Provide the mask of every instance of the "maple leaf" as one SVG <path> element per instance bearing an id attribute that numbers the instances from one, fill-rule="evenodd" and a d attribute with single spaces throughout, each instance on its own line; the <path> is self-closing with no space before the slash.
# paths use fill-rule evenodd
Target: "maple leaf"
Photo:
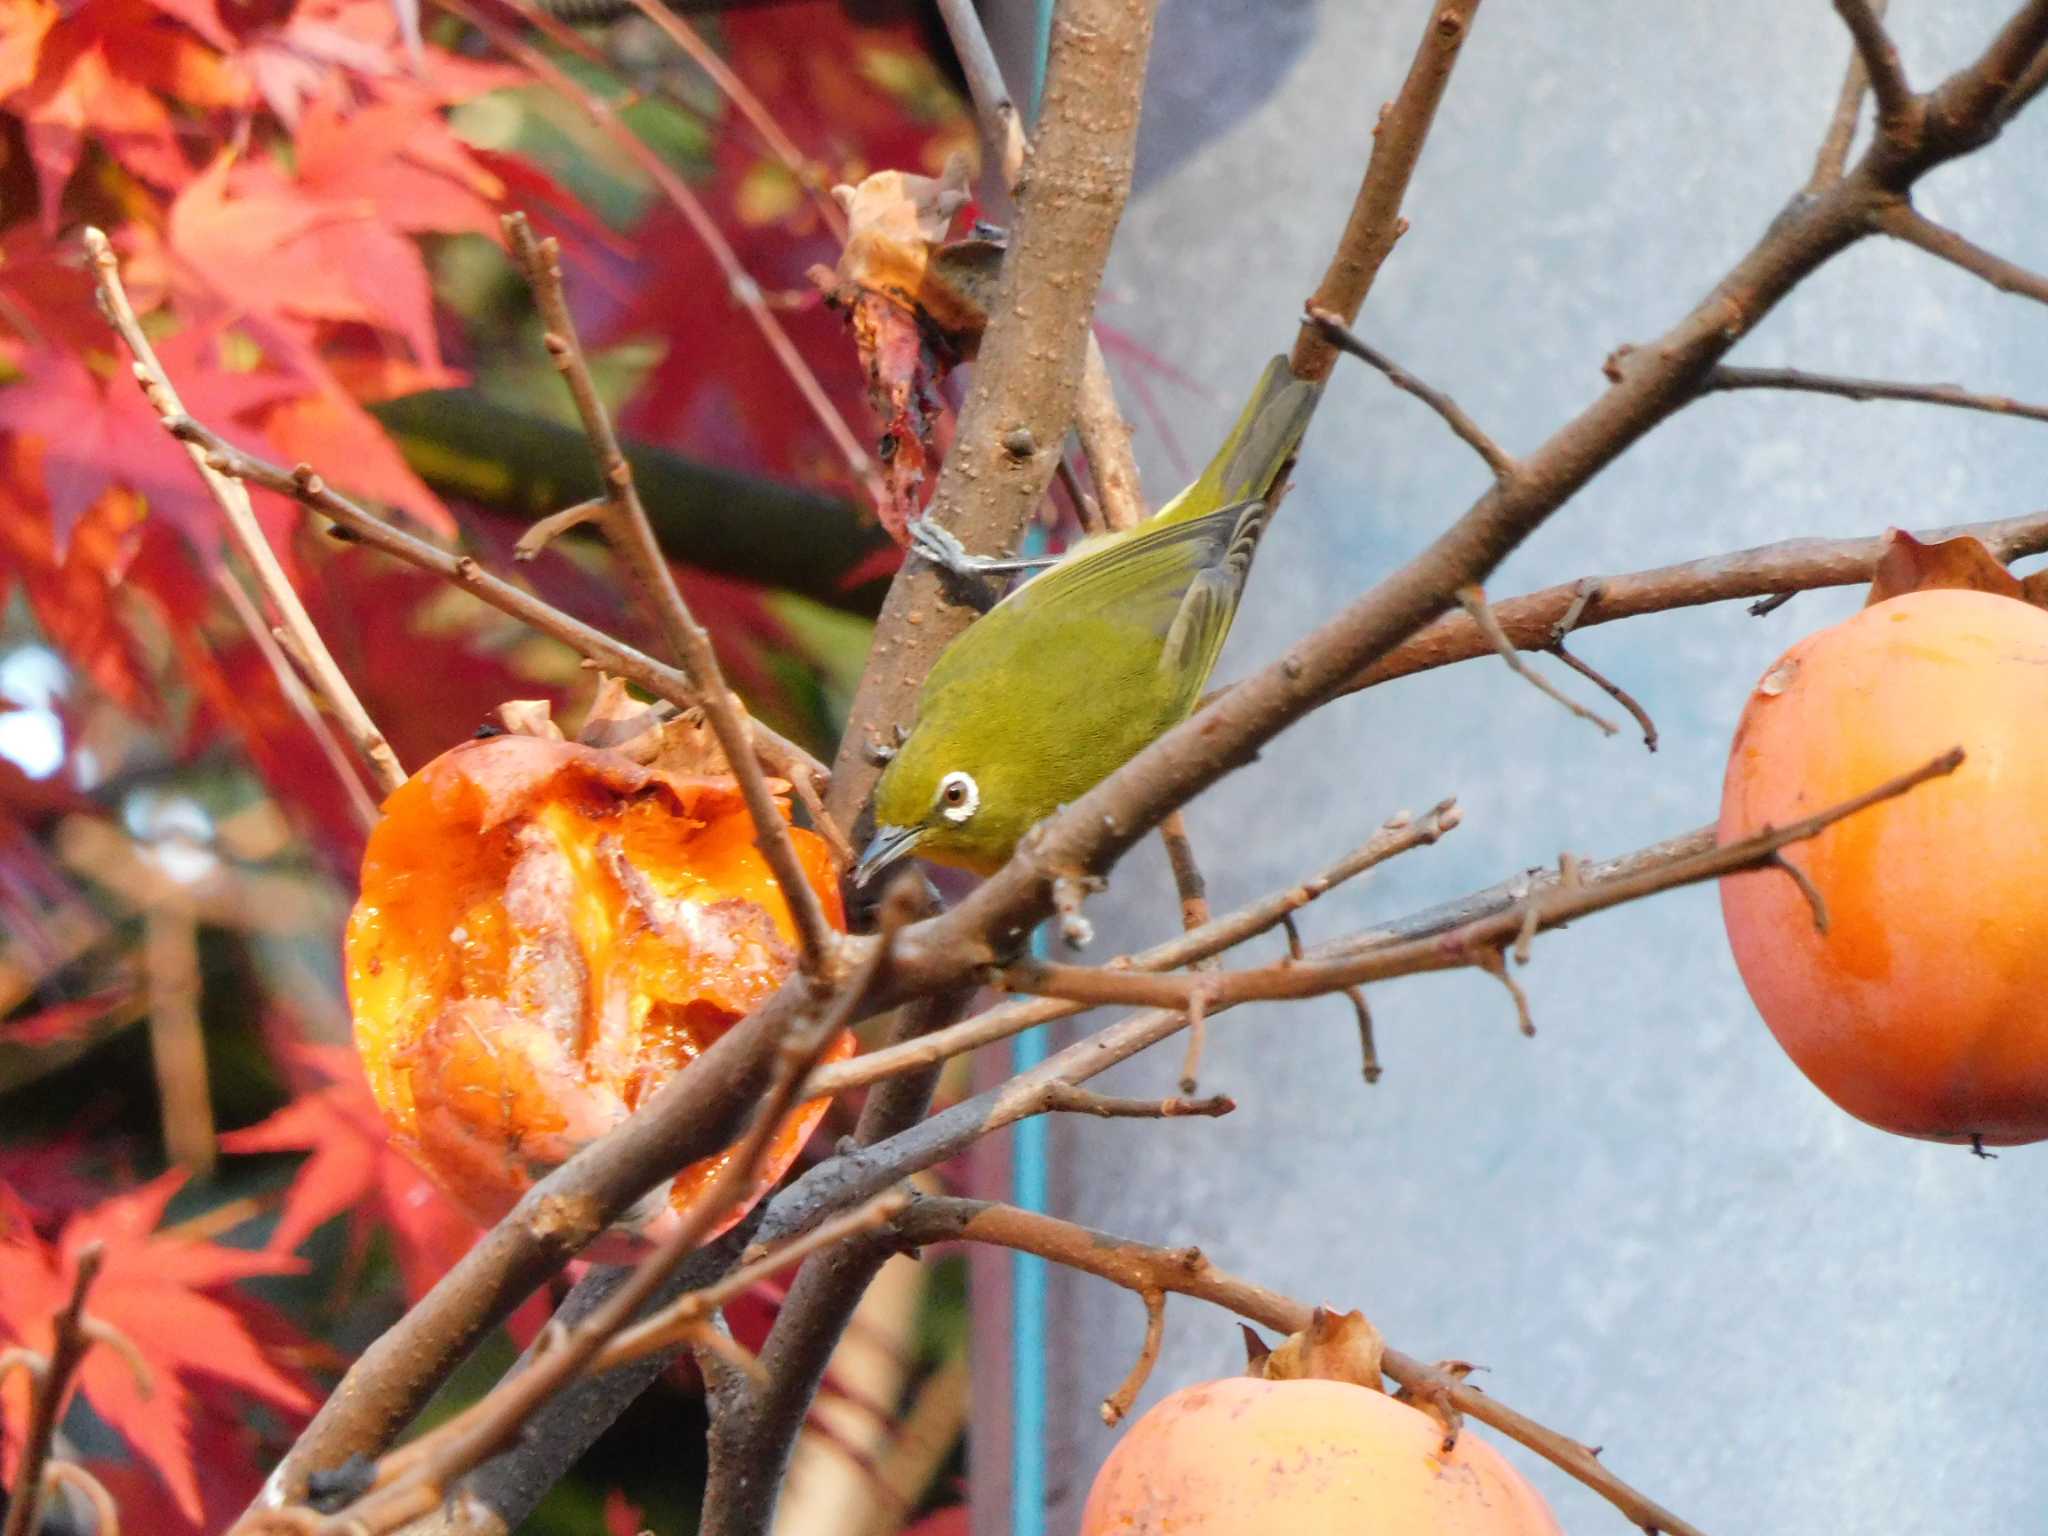
<path id="1" fill-rule="evenodd" d="M 196 1523 L 204 1514 L 192 1432 L 201 1392 L 219 1386 L 293 1414 L 309 1413 L 314 1402 L 298 1380 L 282 1368 L 250 1332 L 243 1303 L 229 1289 L 237 1280 L 303 1270 L 304 1264 L 285 1255 L 245 1251 L 156 1231 L 165 1208 L 187 1176 L 176 1170 L 69 1219 L 55 1245 L 45 1245 L 17 1229 L 0 1236 L 0 1334 L 33 1349 L 47 1350 L 52 1343 L 51 1320 L 70 1292 L 80 1251 L 96 1241 L 105 1258 L 87 1310 L 130 1340 L 152 1379 L 146 1388 L 122 1352 L 102 1345 L 88 1352 L 78 1374 L 79 1390 L 100 1418 L 116 1431 L 169 1488 L 181 1513 Z M 26 1383 L 11 1376 L 0 1399 L 10 1458 L 17 1453 L 27 1410 Z"/>
<path id="2" fill-rule="evenodd" d="M 221 1136 L 222 1148 L 237 1153 L 309 1151 L 293 1183 L 269 1246 L 273 1252 L 290 1252 L 327 1221 L 348 1213 L 351 1248 L 358 1256 L 378 1227 L 388 1227 L 409 1296 L 421 1296 L 473 1241 L 476 1230 L 393 1145 L 351 1048 L 299 1043 L 287 1060 L 294 1073 L 321 1081 L 259 1124 Z"/>
<path id="3" fill-rule="evenodd" d="M 5 0 L 0 5 L 0 99 L 7 97 L 28 84 L 33 79 L 44 37 L 60 16 L 55 0 Z"/>
<path id="4" fill-rule="evenodd" d="M 345 112 L 336 91 L 328 91 L 308 107 L 294 139 L 297 181 L 309 194 L 332 204 L 358 200 L 368 203 L 388 226 L 409 232 L 474 233 L 499 241 L 498 207 L 507 193 L 504 181 L 481 162 L 453 132 L 432 99 L 423 92 L 394 93 Z"/>

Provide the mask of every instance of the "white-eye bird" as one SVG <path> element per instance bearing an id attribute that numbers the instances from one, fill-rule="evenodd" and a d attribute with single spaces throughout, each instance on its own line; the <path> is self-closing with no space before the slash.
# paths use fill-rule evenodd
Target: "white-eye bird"
<path id="1" fill-rule="evenodd" d="M 1232 430 L 1199 478 L 1135 529 L 1084 539 L 1047 570 L 1009 593 L 943 651 L 922 688 L 913 726 L 884 768 L 873 795 L 875 832 L 854 873 L 859 884 L 909 853 L 987 874 L 1005 862 L 1028 829 L 1089 789 L 1193 711 L 1228 635 L 1268 513 L 1267 496 L 1294 455 L 1320 396 L 1321 384 L 1294 377 L 1285 357 L 1274 358 Z M 917 552 L 957 571 L 1018 569 L 1020 562 L 972 562 L 937 525 L 920 525 Z"/>

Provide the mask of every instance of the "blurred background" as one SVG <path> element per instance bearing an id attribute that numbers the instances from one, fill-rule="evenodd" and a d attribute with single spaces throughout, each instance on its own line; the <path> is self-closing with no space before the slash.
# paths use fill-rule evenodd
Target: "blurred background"
<path id="1" fill-rule="evenodd" d="M 352 899 L 372 790 L 302 709 L 197 483 L 140 402 L 93 307 L 76 232 L 103 225 L 192 409 L 259 454 L 317 463 L 332 481 L 502 569 L 529 522 L 589 492 L 587 461 L 495 218 L 517 206 L 562 242 L 569 292 L 686 592 L 756 712 L 828 752 L 895 559 L 856 463 L 878 431 L 847 326 L 806 274 L 839 253 L 828 186 L 888 167 L 934 174 L 975 139 L 933 8 L 871 0 L 681 6 L 690 41 L 639 14 L 547 16 L 483 0 L 417 10 L 400 0 L 0 0 L 0 1264 L 0 1342 L 12 1338 L 87 1236 L 117 1247 L 100 1294 L 171 1388 L 149 1404 L 91 1377 L 66 1435 L 146 1531 L 218 1528 L 341 1368 L 474 1233 L 387 1144 L 348 1051 L 335 935 Z M 1486 977 L 1429 977 L 1373 990 L 1384 1079 L 1366 1088 L 1342 1001 L 1235 1012 L 1212 1026 L 1204 1085 L 1239 1099 L 1228 1120 L 1038 1124 L 946 1177 L 1160 1243 L 1189 1243 L 1277 1288 L 1366 1311 L 1402 1349 L 1483 1362 L 1490 1390 L 1605 1451 L 1616 1471 L 1708 1530 L 2026 1528 L 2044 1493 L 2028 1433 L 2046 1363 L 2025 1303 L 2044 1213 L 2028 1147 L 1987 1162 L 1871 1132 L 1828 1107 L 1771 1044 L 1732 971 L 1712 891 L 1690 890 L 1541 941 L 1526 972 L 1536 1039 Z M 1745 249 L 1807 175 L 1849 52 L 1830 5 L 1734 0 L 1713 8 L 1493 0 L 1468 42 L 1361 331 L 1523 451 L 1601 390 L 1600 360 L 1667 327 Z M 1578 647 L 1656 716 L 1662 747 L 1602 736 L 1486 661 L 1340 701 L 1189 811 L 1218 910 L 1318 869 L 1396 810 L 1459 795 L 1465 826 L 1309 912 L 1311 943 L 1576 853 L 1611 855 L 1709 820 L 1743 695 L 1780 650 L 1860 599 L 1811 593 L 1759 620 L 1735 604 L 1589 632 Z M 1097 315 L 1155 500 L 1199 463 L 1320 274 L 1426 7 L 1168 0 L 1160 8 L 1135 189 Z M 976 1260 L 971 1356 L 966 1264 L 955 1256 L 889 1269 L 847 1341 L 794 1472 L 783 1527 L 794 1536 L 961 1531 L 1065 1533 L 1109 1441 L 1095 1410 L 1137 1351 L 1143 1313 L 1129 1294 L 993 1256 Z M 1599 478 L 1489 584 L 1495 595 L 1773 540 L 2002 517 L 2041 504 L 2048 444 L 2038 425 L 1966 413 L 1758 393 L 1693 407 Z M 259 499 L 258 512 L 345 670 L 409 767 L 466 738 L 507 697 L 580 708 L 589 682 L 568 650 Z M 1484 487 L 1484 470 L 1414 402 L 1348 365 L 1334 382 L 1223 666 L 1248 671 L 1424 543 Z M 1741 346 L 1739 360 L 2048 396 L 2048 317 L 1903 248 L 1870 242 L 1832 264 Z M 625 1418 L 531 1522 L 539 1532 L 691 1528 L 701 1406 L 681 1370 Z M 2039 115 L 1922 189 L 1927 212 L 2019 260 L 2046 261 Z M 563 539 L 518 578 L 589 621 L 651 644 L 600 547 Z M 2010 10 L 2008 0 L 1900 3 L 1891 24 L 1916 83 L 1963 62 Z M 1169 932 L 1178 915 L 1165 863 L 1148 844 L 1100 902 L 1104 952 Z M 1145 1402 L 1242 1361 L 1230 1319 L 1177 1302 Z M 1038 0 L 986 0 L 988 27 L 1021 94 L 1037 77 L 1045 16 Z M 1590 1493 L 1522 1457 L 1570 1530 L 1622 1528 Z M 540 1315 L 529 1308 L 443 1396 L 445 1414 L 487 1385 Z M 1176 1043 L 1119 1070 L 1117 1091 L 1165 1093 L 1181 1061 Z M 778 1298 L 768 1286 L 734 1320 L 758 1338 Z"/>

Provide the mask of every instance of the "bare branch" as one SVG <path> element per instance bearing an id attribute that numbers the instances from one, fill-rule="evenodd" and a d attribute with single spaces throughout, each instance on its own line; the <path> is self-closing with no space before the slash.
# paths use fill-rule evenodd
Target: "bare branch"
<path id="1" fill-rule="evenodd" d="M 680 214 L 719 267 L 733 301 L 743 309 L 857 480 L 874 493 L 873 463 L 766 301 L 757 282 L 747 273 L 717 223 L 685 180 L 627 126 L 608 103 L 580 84 L 543 51 L 533 47 L 464 0 L 436 0 L 442 8 L 474 28 L 499 50 L 581 109 L 601 132 L 622 150 Z"/>
<path id="2" fill-rule="evenodd" d="M 1629 713 L 1640 729 L 1646 749 L 1655 753 L 1659 739 L 1657 727 L 1645 708 L 1626 690 L 1567 649 L 1560 638 L 1548 648 L 1551 654 L 1602 689 Z"/>
<path id="3" fill-rule="evenodd" d="M 1490 605 L 1502 632 L 1521 650 L 1552 649 L 1561 623 L 1570 615 L 1568 631 L 1646 614 L 1741 598 L 1785 596 L 1800 590 L 1868 583 L 1887 545 L 1884 536 L 1840 540 L 1796 539 L 1643 571 L 1561 584 Z M 1492 654 L 1495 649 L 1470 615 L 1440 617 L 1347 683 L 1347 690 L 1365 688 L 1430 669 Z M 1915 536 L 1930 542 L 1966 535 L 1981 539 L 1997 558 L 2006 562 L 2048 550 L 2048 511 L 2023 516 L 1921 532 Z"/>
<path id="4" fill-rule="evenodd" d="M 1178 890 L 1183 932 L 1192 932 L 1208 924 L 1212 918 L 1205 882 L 1187 834 L 1184 814 L 1177 809 L 1161 821 L 1160 834 Z M 1204 1019 L 1197 1015 L 1189 1019 L 1185 1052 L 1178 1080 L 1182 1094 L 1193 1094 L 1197 1088 L 1206 1031 Z M 1197 970 L 1213 965 L 1213 958 L 1195 961 Z"/>
<path id="5" fill-rule="evenodd" d="M 2048 278 L 1986 249 L 1919 213 L 1904 201 L 1884 205 L 1872 215 L 1875 227 L 1888 235 L 1912 245 L 1975 276 L 2001 291 L 2048 304 Z"/>
<path id="6" fill-rule="evenodd" d="M 1367 168 L 1336 252 L 1308 307 L 1328 314 L 1347 326 L 1354 324 L 1381 266 L 1407 227 L 1399 211 L 1480 0 L 1431 0 L 1430 16 L 1409 71 L 1394 101 L 1381 111 Z M 1290 363 L 1295 376 L 1315 380 L 1326 379 L 1334 368 L 1337 350 L 1321 325 L 1305 319 L 1294 344 Z"/>
<path id="7" fill-rule="evenodd" d="M 1870 78 L 1861 48 L 1854 48 L 1829 126 L 1817 155 L 1814 170 L 1808 184 L 1809 191 L 1816 193 L 1841 179 L 1853 141 L 1863 99 L 1869 88 Z M 1868 0 L 1868 8 L 1880 20 L 1885 14 L 1888 0 Z"/>
<path id="8" fill-rule="evenodd" d="M 1576 702 L 1524 663 L 1511 640 L 1504 634 L 1486 599 L 1482 588 L 1475 584 L 1458 589 L 1457 597 L 1460 604 L 1510 670 L 1578 717 L 1593 724 L 1608 736 L 1618 734 L 1619 726 Z"/>
<path id="9" fill-rule="evenodd" d="M 1123 1382 L 1101 1403 L 1099 1411 L 1103 1424 L 1114 1427 L 1127 1415 L 1156 1365 L 1163 1344 L 1165 1315 L 1165 1292 L 1154 1288 L 1138 1291 L 1145 1307 L 1147 1319 L 1145 1336 L 1138 1356 Z"/>
<path id="10" fill-rule="evenodd" d="M 1271 929 L 1336 886 L 1399 854 L 1431 844 L 1461 823 L 1455 801 L 1445 800 L 1418 819 L 1403 814 L 1389 821 L 1374 837 L 1323 872 L 1175 938 L 1117 962 L 1140 970 L 1166 970 L 1200 961 Z M 909 1071 L 923 1069 L 1046 1022 L 1082 1011 L 1081 1006 L 1053 1000 L 1018 1000 L 995 1006 L 960 1024 L 821 1068 L 806 1085 L 805 1098 L 824 1096 Z"/>
<path id="11" fill-rule="evenodd" d="M 1105 357 L 1091 326 L 1087 337 L 1082 379 L 1075 399 L 1075 426 L 1100 499 L 1100 506 L 1111 529 L 1133 528 L 1145 513 L 1129 427 L 1117 405 Z M 940 11 L 968 83 L 986 152 L 1000 171 L 1002 185 L 1014 194 L 1029 147 L 1019 116 L 972 0 L 940 0 Z"/>
<path id="12" fill-rule="evenodd" d="M 592 447 L 603 491 L 603 522 L 609 541 L 635 579 L 668 644 L 696 689 L 696 699 L 741 789 L 754 829 L 754 842 L 774 874 L 796 930 L 800 965 L 810 977 L 829 977 L 835 962 L 837 936 L 796 852 L 787 820 L 761 771 L 753 724 L 727 685 L 709 635 L 687 606 L 657 541 L 607 411 L 598 395 L 567 301 L 556 241 L 537 239 L 523 213 L 511 213 L 502 220 L 507 240 L 524 269 L 546 330 L 545 346 L 569 390 Z"/>
<path id="13" fill-rule="evenodd" d="M 1171 1098 L 1160 1100 L 1115 1097 L 1101 1094 L 1069 1084 L 1053 1084 L 1044 1095 L 1043 1105 L 1046 1112 L 1087 1114 L 1102 1118 L 1162 1119 L 1193 1117 L 1218 1118 L 1233 1113 L 1237 1107 L 1236 1101 L 1228 1095 L 1217 1094 L 1203 1099 Z"/>
<path id="14" fill-rule="evenodd" d="M 1851 34 L 1877 107 L 1879 132 L 1899 139 L 1912 133 L 1920 105 L 1905 75 L 1896 49 L 1881 20 L 1883 7 L 1868 0 L 1834 0 L 1835 7 Z"/>
<path id="15" fill-rule="evenodd" d="M 1335 347 L 1364 361 L 1383 374 L 1392 385 L 1422 401 L 1444 421 L 1451 431 L 1479 455 L 1498 480 L 1510 479 L 1517 471 L 1516 462 L 1448 395 L 1418 379 L 1348 329 L 1333 312 L 1310 305 L 1307 314 Z"/>
<path id="16" fill-rule="evenodd" d="M 201 449 L 187 444 L 200 477 L 223 514 L 231 541 L 246 561 L 322 694 L 368 763 L 376 782 L 386 794 L 405 780 L 406 772 L 342 674 L 258 524 L 246 490 L 209 467 Z M 132 354 L 135 376 L 153 410 L 166 421 L 185 415 L 182 402 L 140 324 L 121 280 L 118 260 L 104 232 L 89 226 L 82 236 L 92 267 L 102 312 Z"/>
<path id="17" fill-rule="evenodd" d="M 1017 963 L 1004 972 L 1004 984 L 1011 989 L 1084 1003 L 1183 1009 L 1198 990 L 1208 1007 L 1257 1000 L 1313 996 L 1374 980 L 1476 964 L 1484 967 L 1503 945 L 1516 942 L 1526 921 L 1534 932 L 1551 929 L 1581 917 L 1657 893 L 1768 864 L 1782 847 L 1811 837 L 1845 817 L 1954 771 L 1964 759 L 1959 748 L 1859 795 L 1781 828 L 1769 828 L 1747 838 L 1625 878 L 1595 884 L 1565 881 L 1530 899 L 1527 910 L 1477 920 L 1438 939 L 1355 948 L 1352 953 L 1324 960 L 1188 976 L 1144 974 L 1033 961 Z"/>
<path id="18" fill-rule="evenodd" d="M 48 1358 L 23 1356 L 33 1383 L 28 1423 L 20 1445 L 16 1476 L 0 1536 L 26 1536 L 39 1529 L 38 1513 L 47 1489 L 46 1470 L 53 1470 L 51 1452 L 72 1382 L 94 1339 L 84 1310 L 86 1297 L 100 1270 L 104 1252 L 96 1241 L 85 1246 L 76 1257 L 70 1297 L 52 1321 L 53 1343 Z"/>
<path id="19" fill-rule="evenodd" d="M 1198 1249 L 1163 1249 L 998 1203 L 920 1196 L 896 1219 L 894 1231 L 905 1245 L 919 1247 L 950 1241 L 980 1242 L 1035 1253 L 1053 1263 L 1102 1278 L 1146 1297 L 1179 1294 L 1203 1300 L 1281 1333 L 1298 1333 L 1310 1325 L 1313 1307 L 1218 1269 Z M 1539 1454 L 1605 1498 L 1641 1528 L 1668 1536 L 1703 1536 L 1697 1528 L 1615 1476 L 1586 1446 L 1521 1414 L 1494 1397 L 1413 1356 L 1387 1346 L 1381 1361 L 1386 1375 L 1408 1390 L 1433 1395 Z"/>
<path id="20" fill-rule="evenodd" d="M 1722 366 L 1712 370 L 1702 387 L 1702 393 L 1729 392 L 1745 390 L 1780 390 L 1822 394 L 1858 402 L 1881 401 L 1908 401 L 2011 416 L 2048 422 L 2048 406 L 2032 405 L 2005 396 L 1968 391 L 1954 385 L 1908 383 L 1811 373 L 1800 370 Z"/>

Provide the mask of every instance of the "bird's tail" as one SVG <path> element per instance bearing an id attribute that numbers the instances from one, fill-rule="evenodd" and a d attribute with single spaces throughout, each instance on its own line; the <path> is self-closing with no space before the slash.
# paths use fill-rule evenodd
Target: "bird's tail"
<path id="1" fill-rule="evenodd" d="M 1200 477 L 1163 514 L 1178 517 L 1198 516 L 1231 504 L 1265 499 L 1285 465 L 1293 458 L 1321 396 L 1322 384 L 1295 377 L 1284 354 L 1271 360 L 1248 404 Z"/>

